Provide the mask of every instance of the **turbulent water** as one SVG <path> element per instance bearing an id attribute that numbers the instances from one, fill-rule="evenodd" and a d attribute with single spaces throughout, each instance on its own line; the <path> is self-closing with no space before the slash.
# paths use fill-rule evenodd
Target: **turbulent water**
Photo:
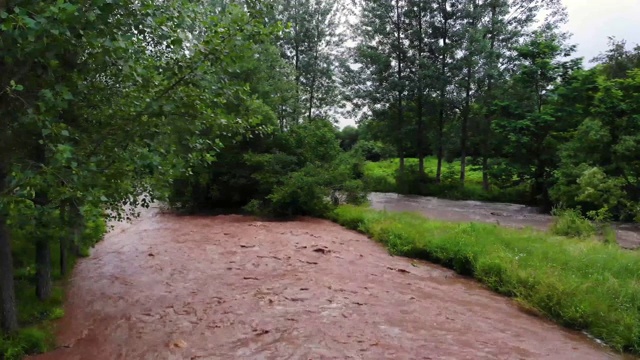
<path id="1" fill-rule="evenodd" d="M 59 349 L 37 358 L 46 359 L 350 359 L 613 359 L 620 358 L 584 335 L 567 330 L 524 312 L 512 301 L 488 291 L 477 283 L 438 266 L 389 255 L 386 250 L 364 236 L 324 220 L 304 219 L 287 222 L 266 222 L 243 216 L 181 217 L 150 211 L 132 225 L 118 225 L 94 250 L 90 258 L 80 261 L 70 282 L 64 317 L 57 326 Z M 537 216 L 524 208 L 499 207 L 506 211 Z M 452 205 L 448 211 L 455 215 Z"/>
<path id="2" fill-rule="evenodd" d="M 372 207 L 378 209 L 385 209 L 391 211 L 400 211 L 419 212 L 430 218 L 452 221 L 466 222 L 471 221 L 491 223 L 517 228 L 530 227 L 541 230 L 547 230 L 553 222 L 553 216 L 546 214 L 542 214 L 538 208 L 514 204 L 494 203 L 475 201 L 459 201 L 447 200 L 430 197 L 401 195 L 393 193 L 371 193 L 369 199 Z M 640 224 L 614 224 L 619 244 L 624 248 L 635 249 L 640 248 Z"/>

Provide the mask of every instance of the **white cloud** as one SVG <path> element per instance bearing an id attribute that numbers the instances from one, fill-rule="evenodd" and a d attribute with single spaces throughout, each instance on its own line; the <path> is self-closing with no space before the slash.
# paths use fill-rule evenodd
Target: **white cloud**
<path id="1" fill-rule="evenodd" d="M 569 14 L 569 22 L 565 29 L 574 34 L 571 41 L 579 46 L 576 55 L 585 57 L 585 66 L 594 57 L 607 49 L 608 36 L 614 36 L 619 39 L 624 39 L 631 45 L 640 43 L 640 30 L 638 23 L 640 16 L 640 0 L 563 0 Z"/>

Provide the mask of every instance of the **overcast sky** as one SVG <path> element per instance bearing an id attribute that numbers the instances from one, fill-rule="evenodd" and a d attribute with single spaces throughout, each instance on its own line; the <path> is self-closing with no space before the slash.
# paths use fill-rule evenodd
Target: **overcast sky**
<path id="1" fill-rule="evenodd" d="M 614 36 L 619 39 L 625 39 L 629 45 L 640 43 L 640 0 L 563 0 L 569 13 L 569 22 L 566 26 L 567 30 L 574 34 L 570 42 L 578 45 L 576 55 L 585 57 L 585 65 L 589 66 L 588 62 L 601 52 L 607 49 L 607 36 Z"/>

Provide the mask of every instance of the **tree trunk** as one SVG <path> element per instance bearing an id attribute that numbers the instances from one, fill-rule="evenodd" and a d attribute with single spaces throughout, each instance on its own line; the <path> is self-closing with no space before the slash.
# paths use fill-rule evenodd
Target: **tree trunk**
<path id="1" fill-rule="evenodd" d="M 488 172 L 488 158 L 485 153 L 482 158 L 482 166 L 483 184 L 483 188 L 486 192 L 490 190 L 490 186 Z"/>
<path id="2" fill-rule="evenodd" d="M 59 258 L 60 272 L 62 276 L 66 276 L 68 269 L 68 256 L 69 242 L 71 233 L 65 231 L 60 238 L 59 243 Z M 68 230 L 69 218 L 67 215 L 68 206 L 64 205 L 60 209 L 61 224 L 65 224 L 64 228 Z"/>
<path id="3" fill-rule="evenodd" d="M 63 235 L 65 236 L 61 236 L 60 241 L 60 250 L 59 248 L 60 256 L 60 271 L 62 277 L 66 276 L 68 272 L 68 243 L 69 238 L 67 234 Z"/>
<path id="4" fill-rule="evenodd" d="M 419 164 L 419 173 L 421 180 L 426 177 L 424 163 L 424 145 L 423 141 L 424 137 L 423 110 L 423 100 L 424 94 L 422 77 L 423 73 L 422 65 L 423 61 L 423 43 L 424 39 L 423 32 L 423 16 L 422 7 L 418 6 L 418 29 L 419 33 L 418 42 L 418 87 L 417 110 L 417 137 L 416 141 L 417 149 L 417 153 Z"/>
<path id="5" fill-rule="evenodd" d="M 491 144 L 490 146 L 491 136 L 491 124 L 492 120 L 491 115 L 487 114 L 485 120 L 486 132 L 484 138 L 482 170 L 483 176 L 483 188 L 485 191 L 489 191 L 490 187 L 488 171 L 489 170 L 488 163 L 488 159 L 490 154 Z M 495 48 L 495 25 L 497 14 L 497 5 L 492 2 L 491 9 L 491 19 L 490 42 L 490 56 L 493 57 L 493 52 Z M 491 102 L 493 95 L 493 76 L 492 72 L 494 69 L 493 64 L 489 64 L 489 72 L 487 84 L 487 99 Z"/>
<path id="6" fill-rule="evenodd" d="M 75 257 L 81 257 L 81 249 L 80 245 L 82 241 L 82 235 L 84 231 L 84 220 L 79 208 L 76 204 L 73 204 L 71 208 L 70 214 L 72 226 L 72 237 L 69 248 L 70 247 L 72 252 Z"/>
<path id="7" fill-rule="evenodd" d="M 48 239 L 40 233 L 36 242 L 36 296 L 41 300 L 46 300 L 50 298 L 52 290 L 52 280 L 51 271 L 52 267 L 51 262 L 51 254 Z"/>
<path id="8" fill-rule="evenodd" d="M 461 156 L 460 181 L 464 184 L 466 177 L 466 165 L 468 134 L 468 124 L 470 115 L 471 97 L 471 77 L 472 75 L 471 64 L 468 64 L 467 70 L 467 74 L 465 94 L 465 106 L 462 119 L 461 130 L 461 137 L 460 141 L 461 151 L 460 149 Z"/>
<path id="9" fill-rule="evenodd" d="M 442 173 L 442 166 L 444 154 L 443 147 L 442 143 L 438 145 L 437 158 L 437 168 L 436 181 L 437 183 L 441 183 Z"/>
<path id="10" fill-rule="evenodd" d="M 401 24 L 401 16 L 400 5 L 398 1 L 396 1 L 396 37 L 398 49 L 396 56 L 397 56 L 397 77 L 399 85 L 397 97 L 398 115 L 398 141 L 400 153 L 400 173 L 404 174 L 405 169 L 404 152 L 404 142 L 402 136 L 404 123 L 403 100 L 402 71 L 402 53 Z"/>
<path id="11" fill-rule="evenodd" d="M 441 77 L 440 81 L 442 82 L 440 92 L 440 105 L 438 127 L 438 148 L 437 153 L 438 161 L 436 179 L 437 184 L 441 182 L 443 152 L 443 143 L 445 115 L 446 85 L 447 54 L 448 28 L 448 15 L 445 1 L 444 3 L 440 2 L 440 9 L 443 21 L 442 39 L 443 43 L 442 47 L 441 66 L 440 72 Z"/>
<path id="12" fill-rule="evenodd" d="M 9 333 L 14 331 L 18 328 L 14 281 L 13 264 L 9 231 L 6 226 L 6 217 L 0 214 L 0 292 L 1 298 L 0 328 L 5 332 Z M 0 181 L 4 181 L 3 177 Z M 0 189 L 3 187 L 0 184 Z"/>

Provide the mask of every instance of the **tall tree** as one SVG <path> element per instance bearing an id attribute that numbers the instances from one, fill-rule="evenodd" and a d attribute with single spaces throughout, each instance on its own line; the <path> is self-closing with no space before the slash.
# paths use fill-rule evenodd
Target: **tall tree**
<path id="1" fill-rule="evenodd" d="M 405 150 L 406 144 L 405 133 L 407 129 L 405 114 L 407 91 L 406 79 L 407 73 L 407 34 L 405 18 L 407 3 L 402 0 L 376 0 L 358 2 L 361 12 L 357 29 L 357 39 L 358 43 L 355 49 L 355 71 L 359 74 L 357 86 L 351 88 L 355 95 L 356 105 L 366 109 L 375 118 L 385 114 L 391 116 L 384 120 L 389 128 L 391 143 L 395 144 L 400 160 L 400 172 L 404 171 Z"/>
<path id="2" fill-rule="evenodd" d="M 327 116 L 335 106 L 339 105 L 341 97 L 339 93 L 338 72 L 340 61 L 340 47 L 344 40 L 341 33 L 341 24 L 343 23 L 341 2 L 337 0 L 282 0 L 277 2 L 276 11 L 276 18 L 290 26 L 289 30 L 285 31 L 280 41 L 280 45 L 283 56 L 294 68 L 294 77 L 298 93 L 298 102 L 297 117 L 310 119 L 316 116 Z"/>

